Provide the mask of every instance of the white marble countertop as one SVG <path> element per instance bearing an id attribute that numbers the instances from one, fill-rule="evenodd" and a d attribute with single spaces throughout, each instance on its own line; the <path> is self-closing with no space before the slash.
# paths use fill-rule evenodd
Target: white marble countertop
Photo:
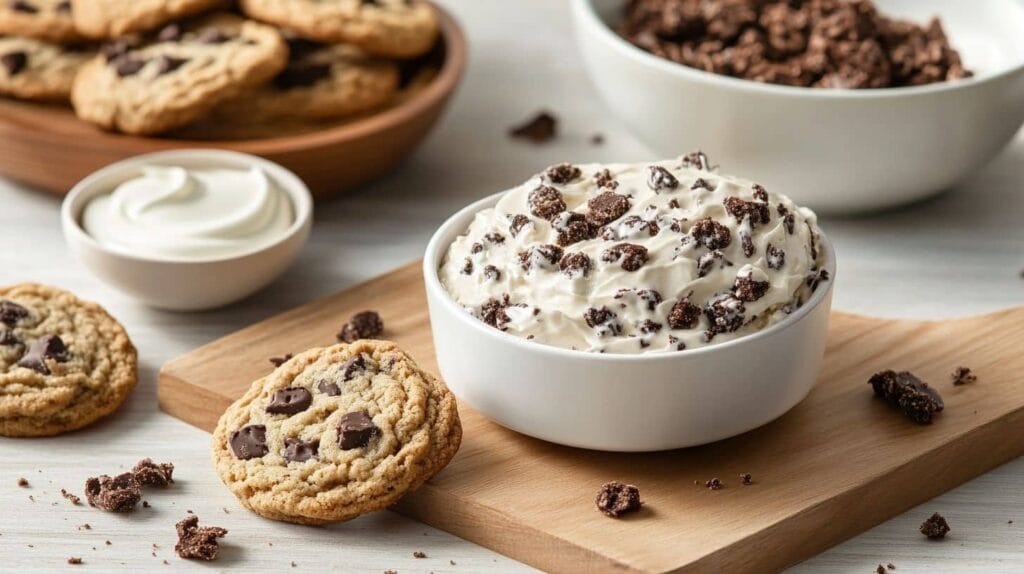
<path id="1" fill-rule="evenodd" d="M 466 26 L 472 47 L 470 71 L 446 119 L 424 146 L 394 174 L 353 194 L 317 207 L 315 232 L 295 268 L 258 296 L 223 310 L 199 314 L 176 314 L 147 310 L 96 281 L 65 249 L 59 226 L 59 200 L 0 179 L 0 284 L 31 280 L 55 284 L 102 303 L 126 325 L 140 352 L 142 381 L 124 408 L 115 416 L 84 431 L 53 439 L 0 439 L 0 562 L 0 571 L 48 571 L 64 567 L 68 556 L 82 556 L 85 570 L 136 571 L 149 568 L 266 570 L 288 568 L 292 561 L 305 571 L 432 572 L 531 571 L 528 567 L 453 536 L 385 511 L 330 528 L 313 529 L 259 520 L 240 508 L 217 478 L 209 461 L 208 435 L 157 410 L 156 372 L 164 361 L 253 322 L 352 285 L 419 257 L 431 232 L 449 214 L 474 199 L 500 190 L 557 161 L 623 161 L 649 159 L 650 153 L 620 127 L 594 95 L 573 47 L 566 3 L 546 0 L 445 0 Z M 823 220 L 840 257 L 835 306 L 841 310 L 891 317 L 939 318 L 971 314 L 1024 304 L 1024 141 L 1020 138 L 992 164 L 957 188 L 933 200 L 882 215 Z M 869 573 L 880 563 L 895 563 L 899 572 L 1016 573 L 1024 569 L 1024 460 L 1016 460 L 799 565 L 792 572 Z M 176 463 L 177 487 L 148 497 L 153 507 L 123 517 L 69 504 L 58 494 L 61 487 L 80 491 L 85 477 L 126 468 L 144 456 Z M 230 529 L 223 560 L 208 565 L 180 560 L 173 554 L 174 524 L 190 508 L 206 523 Z M 541 108 L 553 109 L 562 119 L 562 137 L 540 147 L 508 140 L 506 129 Z M 931 544 L 917 533 L 918 524 L 935 510 L 945 514 L 954 530 L 945 542 Z M 596 148 L 587 141 L 593 132 L 605 134 L 606 144 Z M 19 476 L 32 482 L 28 490 L 15 486 Z M 413 551 L 426 551 L 428 559 L 413 559 Z"/>

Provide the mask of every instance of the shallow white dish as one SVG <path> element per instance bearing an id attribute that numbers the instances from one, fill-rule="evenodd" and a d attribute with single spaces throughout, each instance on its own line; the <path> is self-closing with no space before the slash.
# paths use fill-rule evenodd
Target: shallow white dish
<path id="1" fill-rule="evenodd" d="M 504 333 L 479 321 L 451 299 L 438 278 L 438 270 L 449 245 L 467 229 L 476 212 L 496 204 L 502 193 L 473 203 L 447 220 L 430 240 L 424 259 L 424 279 L 437 361 L 443 378 L 456 396 L 497 423 L 527 435 L 570 446 L 610 451 L 654 451 L 698 445 L 737 435 L 770 422 L 800 402 L 813 388 L 822 362 L 831 303 L 833 280 L 823 282 L 805 305 L 784 320 L 760 332 L 720 344 L 680 352 L 643 355 L 611 355 L 568 350 L 535 343 Z M 825 269 L 835 278 L 835 260 L 831 243 L 822 235 Z"/>
<path id="2" fill-rule="evenodd" d="M 103 281 L 147 305 L 168 310 L 196 311 L 220 307 L 239 300 L 266 286 L 289 267 L 308 238 L 312 223 L 312 198 L 305 184 L 292 172 L 275 163 L 247 154 L 223 150 L 189 149 L 144 154 L 112 164 L 88 176 L 72 188 L 63 202 L 61 214 L 62 226 L 67 244 L 80 261 Z M 109 193 L 119 184 L 138 175 L 143 165 L 161 165 L 191 167 L 222 167 L 244 169 L 257 165 L 290 199 L 294 217 L 293 223 L 282 237 L 274 242 L 234 256 L 195 260 L 158 259 L 127 254 L 109 249 L 92 238 L 81 226 L 81 215 L 88 202 L 98 195 Z"/>
<path id="3" fill-rule="evenodd" d="M 659 58 L 626 42 L 608 26 L 619 19 L 625 0 L 573 0 L 577 42 L 590 76 L 613 113 L 661 156 L 668 157 L 701 148 L 717 163 L 791 197 L 794 201 L 823 213 L 842 214 L 883 208 L 917 200 L 950 188 L 987 163 L 1010 141 L 1024 120 L 1024 3 L 1013 0 L 964 1 L 960 0 L 875 0 L 881 12 L 922 22 L 938 14 L 953 45 L 976 76 L 966 80 L 918 87 L 863 90 L 825 90 L 770 85 L 708 73 Z"/>

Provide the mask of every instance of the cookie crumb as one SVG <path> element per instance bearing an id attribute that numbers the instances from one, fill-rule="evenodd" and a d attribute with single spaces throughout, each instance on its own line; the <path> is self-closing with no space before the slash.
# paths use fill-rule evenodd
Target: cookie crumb
<path id="1" fill-rule="evenodd" d="M 152 506 L 147 502 L 149 501 L 142 501 L 142 506 L 145 508 L 149 508 Z"/>
<path id="2" fill-rule="evenodd" d="M 295 356 L 291 353 L 288 353 L 283 356 L 279 357 L 272 357 L 268 360 L 275 368 L 279 367 L 289 360 Z"/>
<path id="3" fill-rule="evenodd" d="M 91 526 L 88 522 L 78 526 L 79 531 L 80 530 L 91 530 Z"/>
<path id="4" fill-rule="evenodd" d="M 512 127 L 509 131 L 509 137 L 524 139 L 536 144 L 548 143 L 557 137 L 558 120 L 555 115 L 547 111 L 540 111 L 533 117 L 520 125 Z"/>
<path id="5" fill-rule="evenodd" d="M 297 565 L 295 561 L 291 561 L 290 564 L 291 567 L 296 567 Z"/>
<path id="6" fill-rule="evenodd" d="M 875 571 L 875 574 L 886 574 L 886 569 L 882 564 L 878 564 Z"/>
<path id="7" fill-rule="evenodd" d="M 104 475 L 87 479 L 85 486 L 86 498 L 90 505 L 110 512 L 129 512 L 133 510 L 141 498 L 141 487 L 132 473 L 123 473 L 114 477 Z"/>
<path id="8" fill-rule="evenodd" d="M 896 372 L 889 369 L 875 374 L 868 381 L 872 386 L 875 394 L 900 410 L 918 424 L 931 424 L 934 415 L 944 410 L 943 400 L 937 391 L 908 371 Z"/>
<path id="9" fill-rule="evenodd" d="M 943 539 L 950 530 L 950 528 L 945 518 L 938 513 L 932 513 L 934 514 L 922 523 L 919 530 L 925 536 L 930 539 Z"/>
<path id="10" fill-rule="evenodd" d="M 104 544 L 109 546 L 113 544 L 112 543 L 110 540 L 106 540 Z"/>
<path id="11" fill-rule="evenodd" d="M 60 492 L 63 497 L 69 501 L 74 505 L 81 505 L 81 498 L 73 494 L 62 488 Z"/>
<path id="12" fill-rule="evenodd" d="M 894 564 L 890 563 L 889 562 L 886 566 L 888 570 L 895 570 L 896 568 L 896 566 Z"/>
<path id="13" fill-rule="evenodd" d="M 424 552 L 420 551 L 416 551 L 414 552 L 413 553 L 413 557 L 419 559 L 423 559 L 427 558 L 427 556 Z"/>
<path id="14" fill-rule="evenodd" d="M 454 560 L 450 560 L 449 562 L 452 566 L 456 565 L 456 562 Z"/>
<path id="15" fill-rule="evenodd" d="M 624 514 L 640 511 L 642 505 L 639 490 L 636 486 L 613 481 L 603 485 L 599 491 L 595 501 L 598 510 L 610 517 L 616 518 Z"/>
<path id="16" fill-rule="evenodd" d="M 376 311 L 368 310 L 356 314 L 351 317 L 348 323 L 344 324 L 341 330 L 337 335 L 338 340 L 348 343 L 351 343 L 361 339 L 372 339 L 381 335 L 385 329 L 383 320 Z"/>
<path id="17" fill-rule="evenodd" d="M 30 484 L 28 480 L 22 477 L 17 480 L 17 484 L 19 487 L 26 488 L 30 486 Z"/>
<path id="18" fill-rule="evenodd" d="M 69 557 L 66 562 L 70 565 L 79 565 L 83 564 L 83 562 L 82 558 L 78 557 Z"/>
<path id="19" fill-rule="evenodd" d="M 146 458 L 139 461 L 133 468 L 132 473 L 141 486 L 152 486 L 165 487 L 174 482 L 173 477 L 174 465 L 171 463 L 154 463 L 151 458 Z"/>
<path id="20" fill-rule="evenodd" d="M 177 523 L 176 528 L 179 540 L 175 546 L 175 550 L 179 557 L 187 559 L 198 559 L 210 561 L 217 559 L 219 548 L 217 538 L 223 537 L 229 532 L 225 529 L 218 527 L 198 527 L 199 518 L 193 513 Z"/>
<path id="21" fill-rule="evenodd" d="M 969 367 L 959 366 L 952 372 L 951 376 L 954 386 L 960 386 L 977 382 L 977 377 Z"/>
<path id="22" fill-rule="evenodd" d="M 739 475 L 740 480 L 743 485 L 753 485 L 752 475 L 749 473 L 744 473 Z"/>
<path id="23" fill-rule="evenodd" d="M 705 482 L 705 487 L 711 490 L 718 490 L 723 489 L 725 485 L 721 481 L 720 479 L 716 478 L 712 478 Z"/>
<path id="24" fill-rule="evenodd" d="M 390 569 L 384 571 L 384 574 L 398 574 L 396 570 Z"/>

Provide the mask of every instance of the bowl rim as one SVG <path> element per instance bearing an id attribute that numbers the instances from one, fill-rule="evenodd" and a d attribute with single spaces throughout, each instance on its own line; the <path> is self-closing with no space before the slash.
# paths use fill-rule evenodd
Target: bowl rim
<path id="1" fill-rule="evenodd" d="M 313 197 L 307 186 L 295 173 L 275 162 L 247 153 L 230 150 L 203 148 L 188 148 L 145 153 L 112 163 L 92 173 L 77 183 L 66 195 L 61 206 L 60 217 L 66 240 L 84 244 L 108 256 L 139 263 L 177 265 L 198 265 L 215 264 L 239 260 L 269 251 L 292 240 L 311 226 L 313 215 Z M 293 221 L 287 230 L 278 238 L 270 242 L 259 244 L 235 254 L 204 258 L 164 257 L 145 256 L 113 249 L 99 242 L 83 228 L 80 220 L 88 201 L 101 194 L 113 191 L 98 187 L 99 182 L 117 174 L 138 169 L 152 163 L 165 165 L 174 162 L 188 164 L 198 162 L 206 163 L 221 163 L 231 166 L 245 165 L 260 167 L 278 185 L 288 198 L 293 210 Z"/>
<path id="2" fill-rule="evenodd" d="M 819 100 L 868 100 L 920 96 L 960 90 L 994 82 L 1008 76 L 1024 73 L 1024 57 L 1014 65 L 994 73 L 984 73 L 960 80 L 939 82 L 921 86 L 857 89 L 820 89 L 764 83 L 700 70 L 662 58 L 643 50 L 620 37 L 598 16 L 592 0 L 572 0 L 578 33 L 581 25 L 586 25 L 602 42 L 636 62 L 688 80 L 702 81 L 718 87 L 740 91 L 744 90 L 770 95 L 795 97 Z M 1008 0 L 1004 0 L 1007 4 L 1012 5 L 1024 15 L 1024 6 Z"/>
<path id="3" fill-rule="evenodd" d="M 834 248 L 829 238 L 819 228 L 819 246 L 824 256 L 823 267 L 831 277 L 816 289 L 805 303 L 782 320 L 764 329 L 721 343 L 679 351 L 636 354 L 597 353 L 563 348 L 529 341 L 504 332 L 489 326 L 470 314 L 451 297 L 441 283 L 439 275 L 440 265 L 451 242 L 444 239 L 454 232 L 454 238 L 464 233 L 477 213 L 496 204 L 507 193 L 502 191 L 475 201 L 453 214 L 435 231 L 428 244 L 423 260 L 423 273 L 428 299 L 438 301 L 447 313 L 459 317 L 459 321 L 473 329 L 481 336 L 492 338 L 501 344 L 512 345 L 526 352 L 548 353 L 557 358 L 576 360 L 645 362 L 674 361 L 720 352 L 727 352 L 737 347 L 750 344 L 785 330 L 802 320 L 825 301 L 833 290 L 836 273 L 836 261 Z"/>

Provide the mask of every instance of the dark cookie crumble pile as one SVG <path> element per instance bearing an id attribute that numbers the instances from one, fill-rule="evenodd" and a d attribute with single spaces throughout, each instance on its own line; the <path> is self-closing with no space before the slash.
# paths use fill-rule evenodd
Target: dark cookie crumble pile
<path id="1" fill-rule="evenodd" d="M 932 422 L 934 415 L 942 411 L 944 407 L 943 400 L 936 390 L 907 371 L 897 372 L 890 370 L 886 370 L 873 375 L 869 380 L 876 396 L 881 398 L 898 408 L 914 421 L 920 424 L 928 424 Z"/>
<path id="2" fill-rule="evenodd" d="M 598 492 L 595 502 L 597 509 L 609 517 L 618 518 L 625 514 L 632 513 L 639 511 L 642 505 L 639 490 L 636 486 L 616 481 L 605 483 Z"/>
<path id="3" fill-rule="evenodd" d="M 176 524 L 176 528 L 178 536 L 178 541 L 175 546 L 175 550 L 179 557 L 187 559 L 195 559 L 211 561 L 216 559 L 220 549 L 217 539 L 226 536 L 228 532 L 226 529 L 218 527 L 198 527 L 199 519 L 195 514 L 191 514 Z"/>
<path id="4" fill-rule="evenodd" d="M 963 66 L 958 51 L 952 48 L 939 20 L 934 17 L 926 26 L 882 16 L 870 0 L 629 0 L 617 32 L 627 41 L 657 56 L 700 70 L 759 82 L 801 87 L 853 89 L 914 86 L 963 79 L 973 74 Z"/>
<path id="5" fill-rule="evenodd" d="M 946 519 L 938 513 L 935 513 L 922 523 L 919 529 L 923 535 L 930 539 L 936 540 L 944 538 L 950 532 L 950 528 Z"/>

